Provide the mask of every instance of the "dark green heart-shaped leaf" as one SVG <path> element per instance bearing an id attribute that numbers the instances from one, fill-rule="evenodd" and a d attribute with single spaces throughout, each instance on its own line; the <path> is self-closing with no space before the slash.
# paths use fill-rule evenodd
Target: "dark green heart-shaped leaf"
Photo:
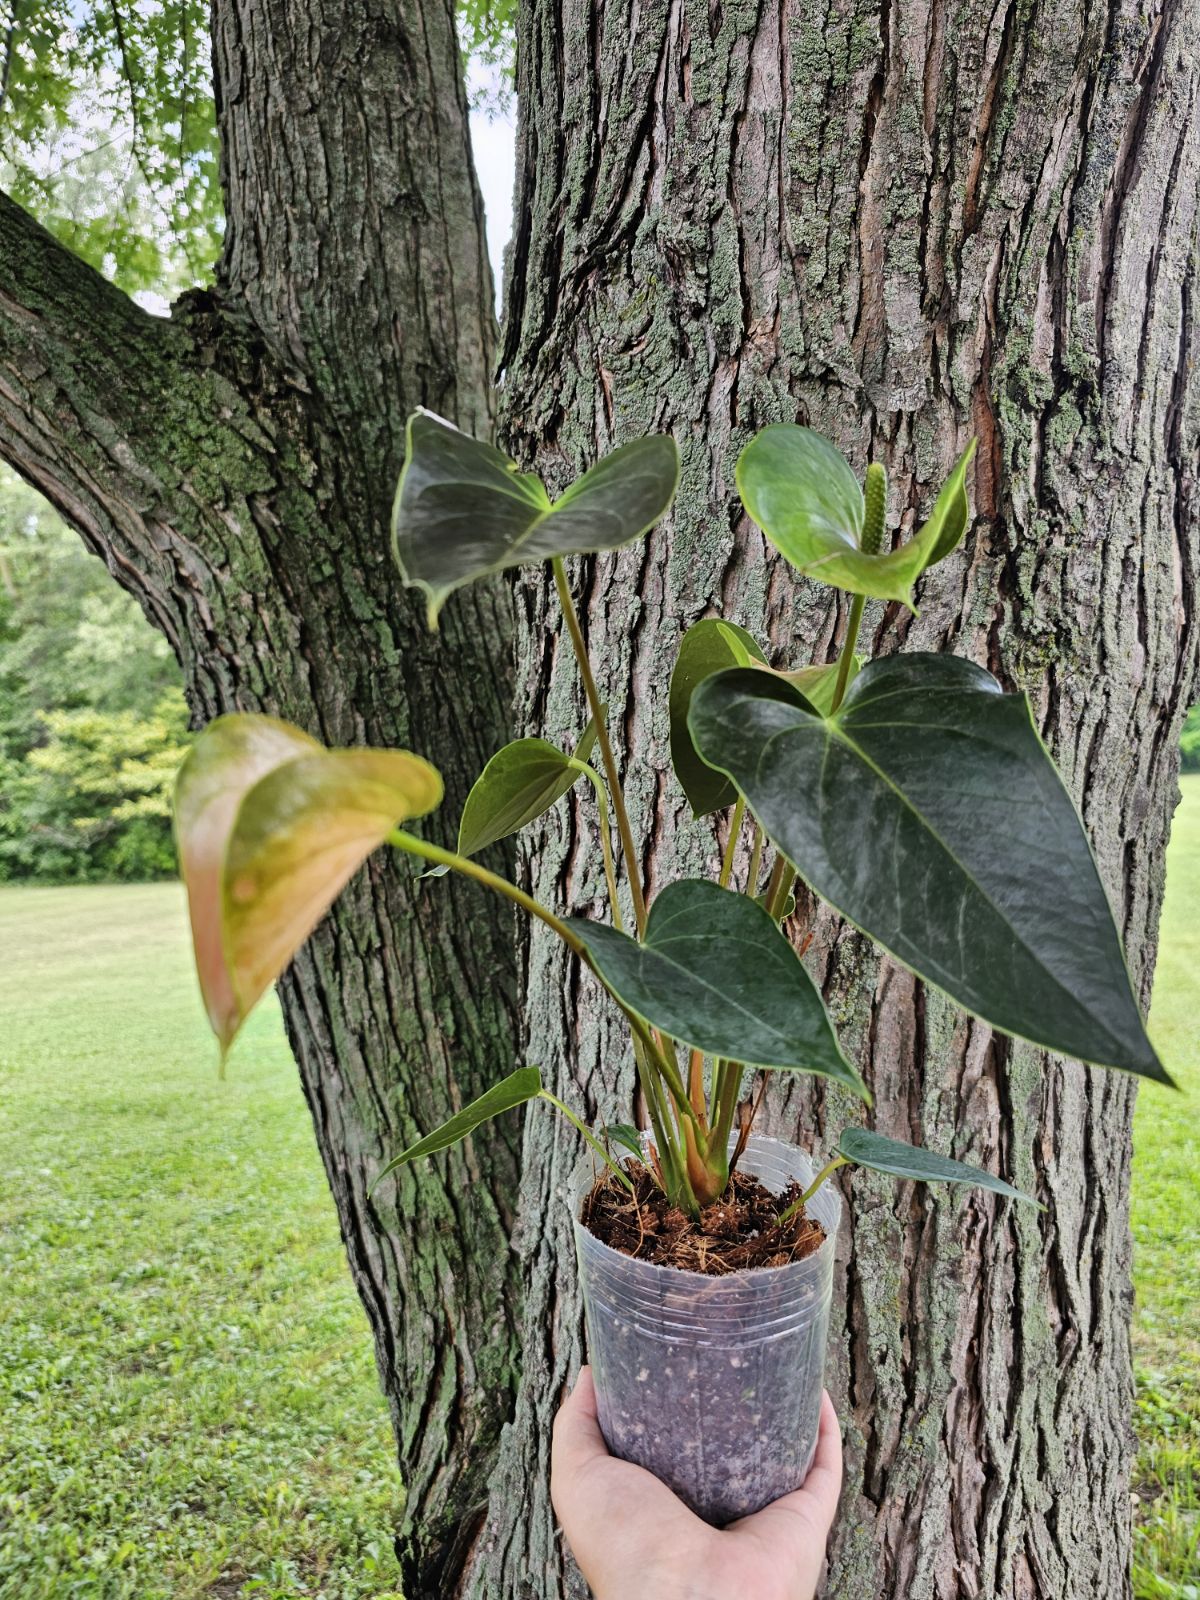
<path id="1" fill-rule="evenodd" d="M 996 1027 L 1070 1056 L 1169 1082 L 1144 1031 L 1107 901 L 1081 824 L 1032 722 L 1026 697 L 1004 695 L 990 674 L 960 658 L 915 653 L 872 661 L 862 670 L 835 717 L 825 718 L 778 675 L 738 668 L 709 678 L 694 696 L 689 723 L 698 751 L 737 783 L 764 829 L 811 887 L 905 964 Z"/>
<path id="2" fill-rule="evenodd" d="M 458 1113 L 390 1160 L 375 1178 L 370 1187 L 370 1193 L 388 1176 L 408 1163 L 441 1151 L 459 1142 L 485 1121 L 538 1097 L 543 1092 L 538 1068 L 525 1067 L 518 1069 L 463 1108 Z"/>
<path id="3" fill-rule="evenodd" d="M 812 1072 L 829 1076 L 867 1097 L 859 1075 L 842 1054 L 818 991 L 784 935 L 755 901 L 704 880 L 682 880 L 666 886 L 653 902 L 642 944 L 610 927 L 584 919 L 571 919 L 569 925 L 583 942 L 602 981 L 623 1004 L 645 1022 L 691 1048 L 751 1066 Z"/>
<path id="4" fill-rule="evenodd" d="M 847 591 L 913 606 L 912 585 L 924 570 L 955 547 L 966 528 L 965 474 L 976 445 L 972 439 L 938 498 L 929 521 L 913 539 L 894 550 L 869 554 L 860 549 L 864 517 L 863 494 L 847 462 L 830 442 L 808 428 L 779 423 L 763 429 L 742 451 L 735 474 L 744 507 L 772 544 L 802 573 Z"/>
<path id="5" fill-rule="evenodd" d="M 399 481 L 393 515 L 393 549 L 405 583 L 427 593 L 429 626 L 435 626 L 438 612 L 452 591 L 486 574 L 517 565 L 543 562 L 553 557 L 612 550 L 641 537 L 669 508 L 678 480 L 678 451 L 672 438 L 661 434 L 635 440 L 606 455 L 552 504 L 539 477 L 521 472 L 501 451 L 466 434 L 423 409 L 408 418 L 406 461 Z"/>
<path id="6" fill-rule="evenodd" d="M 695 687 L 713 672 L 767 660 L 754 638 L 737 625 L 706 617 L 689 628 L 682 639 L 670 683 L 669 710 L 671 756 L 676 775 L 697 818 L 733 804 L 737 792 L 730 780 L 703 762 L 696 751 L 687 728 L 687 713 Z"/>
<path id="7" fill-rule="evenodd" d="M 1026 1203 L 1038 1205 L 1031 1197 L 982 1169 L 862 1128 L 843 1129 L 835 1154 L 841 1155 L 849 1162 L 894 1177 L 919 1181 L 936 1181 L 972 1185 Z"/>

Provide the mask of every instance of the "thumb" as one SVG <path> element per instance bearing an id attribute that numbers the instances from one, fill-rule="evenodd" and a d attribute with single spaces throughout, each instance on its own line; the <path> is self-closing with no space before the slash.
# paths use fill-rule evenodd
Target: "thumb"
<path id="1" fill-rule="evenodd" d="M 579 1473 L 599 1458 L 607 1457 L 609 1453 L 598 1423 L 595 1389 L 590 1367 L 585 1365 L 581 1369 L 574 1389 L 557 1413 L 553 1427 L 551 1494 L 556 1503 L 559 1494 Z"/>

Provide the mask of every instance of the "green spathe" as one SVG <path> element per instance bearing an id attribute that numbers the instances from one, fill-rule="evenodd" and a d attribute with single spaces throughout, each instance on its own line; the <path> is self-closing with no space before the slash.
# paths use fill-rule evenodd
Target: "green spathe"
<path id="1" fill-rule="evenodd" d="M 787 940 L 763 908 L 751 899 L 704 880 L 683 880 L 666 886 L 654 901 L 642 944 L 610 927 L 577 917 L 568 921 L 608 989 L 641 1020 L 695 1050 L 749 1066 L 818 1073 L 834 1079 L 866 1098 L 866 1091 L 856 1070 L 843 1056 L 816 986 Z"/>
<path id="2" fill-rule="evenodd" d="M 923 571 L 952 552 L 966 531 L 968 512 L 965 477 L 976 446 L 972 439 L 937 497 L 931 516 L 915 537 L 895 549 L 871 553 L 861 548 L 866 510 L 862 491 L 848 463 L 832 443 L 809 428 L 783 423 L 764 428 L 743 450 L 736 468 L 737 486 L 747 512 L 782 555 L 803 574 L 852 593 L 913 605 L 912 586 Z"/>
<path id="3" fill-rule="evenodd" d="M 552 503 L 540 478 L 522 472 L 498 449 L 466 434 L 430 412 L 421 409 L 410 416 L 407 428 L 407 456 L 397 489 L 393 515 L 393 550 L 405 583 L 422 589 L 428 597 L 428 620 L 432 628 L 445 601 L 454 590 L 489 573 L 564 556 L 616 549 L 644 535 L 669 508 L 678 482 L 678 452 L 673 439 L 663 434 L 636 439 L 605 456 Z"/>
<path id="4" fill-rule="evenodd" d="M 1026 697 L 1003 694 L 994 678 L 970 662 L 950 656 L 911 653 L 867 663 L 835 715 L 823 718 L 799 692 L 775 675 L 739 668 L 708 678 L 695 695 L 688 724 L 699 752 L 735 781 L 764 829 L 812 888 L 913 970 L 996 1027 L 1067 1055 L 1170 1082 L 1147 1038 L 1127 974 L 1116 929 L 1081 823 L 1032 722 Z"/>

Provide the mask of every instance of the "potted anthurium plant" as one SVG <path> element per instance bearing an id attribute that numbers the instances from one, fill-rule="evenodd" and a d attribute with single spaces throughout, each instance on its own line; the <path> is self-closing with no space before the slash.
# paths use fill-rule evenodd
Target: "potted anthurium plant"
<path id="1" fill-rule="evenodd" d="M 625 1013 L 648 1127 L 588 1128 L 524 1065 L 387 1163 L 375 1182 L 464 1138 L 485 1119 L 537 1098 L 551 1103 L 577 1127 L 591 1153 L 571 1193 L 601 1424 L 613 1450 L 654 1470 L 710 1521 L 744 1515 L 802 1482 L 814 1449 L 840 1201 L 830 1173 L 855 1163 L 904 1179 L 973 1184 L 1023 1200 L 1001 1177 L 868 1130 L 869 1088 L 842 1048 L 816 987 L 783 927 L 797 876 L 894 957 L 994 1027 L 1087 1062 L 1166 1079 L 1144 1030 L 1112 917 L 1082 826 L 1033 724 L 1029 705 L 968 659 L 907 652 L 864 662 L 855 653 L 866 598 L 913 604 L 913 583 L 959 544 L 968 523 L 966 449 L 915 538 L 890 547 L 884 469 L 871 465 L 863 488 L 838 450 L 806 427 L 771 425 L 746 445 L 736 471 L 743 506 L 771 543 L 799 572 L 853 594 L 847 633 L 834 661 L 776 668 L 743 626 L 711 616 L 684 633 L 669 692 L 674 771 L 697 817 L 729 810 L 728 841 L 714 879 L 671 882 L 647 905 L 615 755 L 563 559 L 618 548 L 642 536 L 668 511 L 678 484 L 677 448 L 669 437 L 640 438 L 610 453 L 552 503 L 540 479 L 431 414 L 413 415 L 395 510 L 395 554 L 402 579 L 425 592 L 430 626 L 455 589 L 488 572 L 549 561 L 591 718 L 572 752 L 523 738 L 493 756 L 467 798 L 454 851 L 404 828 L 440 803 L 441 779 L 417 753 L 323 747 L 297 728 L 261 715 L 219 717 L 200 735 L 177 780 L 176 821 L 202 991 L 224 1057 L 244 1018 L 367 854 L 384 844 L 509 898 L 563 941 Z M 611 921 L 581 918 L 541 904 L 478 859 L 487 846 L 535 821 L 583 780 L 596 804 Z M 747 1071 L 820 1073 L 847 1092 L 833 1103 L 861 1107 L 816 1161 L 795 1146 L 758 1135 L 742 1088 Z M 622 908 L 614 826 L 629 904 Z"/>

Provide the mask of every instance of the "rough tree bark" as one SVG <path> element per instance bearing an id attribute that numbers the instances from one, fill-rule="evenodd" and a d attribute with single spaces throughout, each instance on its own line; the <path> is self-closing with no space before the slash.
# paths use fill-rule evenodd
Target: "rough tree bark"
<path id="1" fill-rule="evenodd" d="M 0 196 L 0 455 L 47 495 L 172 641 L 198 721 L 231 709 L 267 709 L 331 742 L 412 746 L 445 774 L 447 829 L 480 765 L 507 736 L 511 688 L 511 599 L 502 586 L 475 588 L 432 642 L 390 567 L 387 524 L 408 411 L 424 403 L 481 434 L 491 429 L 494 310 L 451 5 L 442 0 L 347 0 L 333 8 L 305 0 L 216 0 L 212 31 L 228 232 L 214 292 L 185 297 L 168 323 L 147 317 Z M 382 1159 L 511 1065 L 518 1029 L 514 929 L 505 913 L 481 914 L 477 893 L 449 882 L 420 895 L 408 867 L 379 856 L 355 880 L 281 985 L 284 1013 L 395 1422 L 408 1498 L 407 1593 L 441 1593 L 441 1571 L 478 1519 L 494 1442 L 515 1392 L 515 1275 L 508 1245 L 520 1125 L 502 1124 L 450 1163 L 425 1166 L 402 1185 L 402 1208 L 365 1199 Z"/>
<path id="2" fill-rule="evenodd" d="M 1195 677 L 1197 13 L 1186 4 L 1027 0 L 993 12 L 979 0 L 745 5 L 524 0 L 520 195 L 506 353 L 508 437 L 553 480 L 638 430 L 673 427 L 685 453 L 684 493 L 670 533 L 581 573 L 588 625 L 633 762 L 629 789 L 650 837 L 651 880 L 712 855 L 666 775 L 665 694 L 674 642 L 688 621 L 719 605 L 800 659 L 831 651 L 843 619 L 818 591 L 794 587 L 736 516 L 729 483 L 736 449 L 761 422 L 799 415 L 893 470 L 892 524 L 910 524 L 972 429 L 982 437 L 968 545 L 927 584 L 921 619 L 869 612 L 876 648 L 949 644 L 1029 691 L 1084 810 L 1147 993 L 1180 715 Z M 153 323 L 0 201 L 0 451 L 71 519 L 176 645 L 198 717 L 235 707 L 278 710 L 330 740 L 411 744 L 447 773 L 447 813 L 505 730 L 507 609 L 494 590 L 455 599 L 434 645 L 388 575 L 384 527 L 406 410 L 422 401 L 480 431 L 489 424 L 490 296 L 449 7 L 415 0 L 216 0 L 213 29 L 230 231 L 216 291 Z M 1131 1085 L 995 1040 L 808 906 L 816 935 L 811 960 L 878 1091 L 879 1126 L 1006 1169 L 1052 1205 L 1046 1221 L 854 1178 L 833 1373 L 850 1434 L 850 1476 L 830 1591 L 841 1597 L 1110 1597 L 1126 1590 L 1129 1360 L 1127 1190 Z M 549 1118 L 529 1121 L 515 1263 L 507 1245 L 517 1137 L 510 1121 L 443 1166 L 413 1174 L 404 1211 L 372 1215 L 363 1188 L 383 1152 L 510 1063 L 516 1005 L 510 924 L 448 881 L 425 899 L 382 857 L 355 882 L 283 984 L 285 1012 L 395 1418 L 409 1493 L 406 1592 L 549 1600 L 580 1585 L 566 1572 L 544 1492 L 549 1418 L 578 1352 L 579 1312 L 560 1192 L 576 1147 Z M 632 1084 L 599 997 L 539 944 L 531 971 L 532 1060 L 561 1063 L 564 1093 L 610 1115 Z M 523 583 L 520 704 L 553 733 L 579 726 L 576 685 L 537 582 Z M 531 865 L 542 891 L 584 906 L 601 882 L 594 826 L 573 805 Z M 816 1138 L 850 1109 L 825 1092 L 791 1091 L 771 1106 L 777 1127 Z M 496 1468 L 494 1440 L 513 1403 L 518 1340 L 528 1374 Z"/>
<path id="3" fill-rule="evenodd" d="M 672 429 L 683 448 L 683 483 L 670 533 L 578 571 L 585 622 L 629 761 L 632 809 L 649 834 L 649 877 L 716 858 L 711 830 L 692 823 L 668 774 L 665 695 L 675 645 L 686 624 L 717 609 L 764 631 L 788 660 L 827 659 L 839 640 L 845 611 L 814 585 L 795 585 L 737 513 L 731 473 L 738 448 L 766 421 L 804 419 L 839 440 L 861 470 L 871 457 L 889 466 L 891 527 L 911 528 L 972 432 L 981 439 L 966 546 L 925 582 L 920 616 L 868 606 L 873 649 L 952 648 L 1025 690 L 1083 808 L 1144 1000 L 1148 1000 L 1181 716 L 1196 685 L 1200 374 L 1197 363 L 1200 10 L 1184 2 L 866 3 L 525 0 L 521 17 L 518 219 L 506 327 L 503 427 L 514 450 L 555 478 L 641 430 Z M 1048 1214 L 854 1175 L 839 1268 L 830 1378 L 848 1433 L 848 1478 L 827 1592 L 841 1600 L 1113 1600 L 1128 1592 L 1130 1420 L 1128 1180 L 1133 1083 L 998 1038 L 873 952 L 824 910 L 802 903 L 798 925 L 815 933 L 810 961 L 877 1094 L 876 1127 L 1001 1169 L 1047 1202 Z M 530 1119 L 517 1238 L 526 1270 L 524 1383 L 466 1593 L 540 1600 L 583 1592 L 557 1541 L 545 1491 L 550 1418 L 580 1355 L 579 1313 L 562 1192 L 575 1148 L 559 1129 Z M 539 937 L 532 954 L 530 1059 L 561 1064 L 559 1093 L 609 1116 L 631 1102 L 632 1072 L 611 1013 Z M 544 585 L 528 584 L 522 676 L 540 725 L 565 735 L 581 718 L 571 660 L 536 629 L 550 607 Z M 600 882 L 595 830 L 576 807 L 532 860 L 541 897 L 585 904 Z M 775 1128 L 818 1142 L 855 1111 L 838 1089 L 788 1084 L 771 1105 Z"/>

